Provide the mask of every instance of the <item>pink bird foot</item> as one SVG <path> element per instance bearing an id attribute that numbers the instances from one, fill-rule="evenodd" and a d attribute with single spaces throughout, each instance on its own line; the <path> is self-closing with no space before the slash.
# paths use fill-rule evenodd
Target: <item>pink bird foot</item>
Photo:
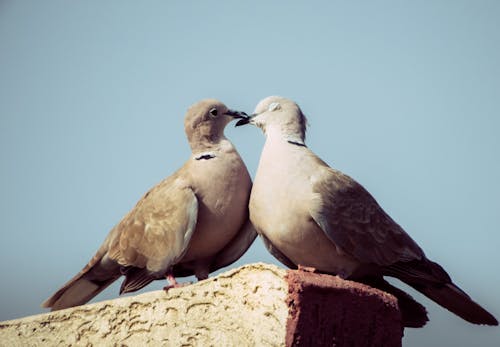
<path id="1" fill-rule="evenodd" d="M 191 282 L 187 282 L 181 283 L 177 282 L 175 278 L 172 274 L 170 274 L 170 273 L 166 275 L 166 278 L 169 283 L 170 284 L 166 286 L 162 289 L 165 290 L 167 293 L 169 289 L 174 288 L 178 288 L 186 286 L 190 284 L 191 284 Z"/>

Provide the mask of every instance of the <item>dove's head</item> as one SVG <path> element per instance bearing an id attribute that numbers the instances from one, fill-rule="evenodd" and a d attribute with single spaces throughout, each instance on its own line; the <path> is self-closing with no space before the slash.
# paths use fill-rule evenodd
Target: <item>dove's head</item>
<path id="1" fill-rule="evenodd" d="M 247 124 L 252 124 L 262 129 L 267 137 L 273 136 L 278 136 L 287 140 L 299 143 L 304 144 L 307 121 L 299 106 L 292 100 L 276 96 L 270 96 L 260 101 L 256 107 L 254 113 L 250 117 L 246 117 L 237 122 L 236 126 Z"/>
<path id="2" fill-rule="evenodd" d="M 208 148 L 212 145 L 217 143 L 224 138 L 224 127 L 232 120 L 238 118 L 248 118 L 247 113 L 231 110 L 221 102 L 215 99 L 204 99 L 190 106 L 186 113 L 184 122 L 186 134 L 192 150 Z"/>

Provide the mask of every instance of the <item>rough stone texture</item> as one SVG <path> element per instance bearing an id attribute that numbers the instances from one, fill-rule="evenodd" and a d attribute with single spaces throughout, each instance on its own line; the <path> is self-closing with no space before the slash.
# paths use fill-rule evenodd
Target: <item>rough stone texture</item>
<path id="1" fill-rule="evenodd" d="M 163 291 L 156 291 L 131 297 L 126 297 L 10 321 L 0 322 L 0 346 L 136 346 L 153 345 L 176 346 L 275 346 L 283 344 L 288 310 L 286 305 L 287 285 L 284 279 L 286 271 L 270 265 L 254 264 L 230 271 L 208 280 L 199 282 L 189 286 L 169 290 L 167 294 Z"/>
<path id="2" fill-rule="evenodd" d="M 403 331 L 401 317 L 396 298 L 389 294 L 359 283 L 340 279 L 339 277 L 314 273 L 309 270 L 289 271 L 286 277 L 289 284 L 289 294 L 287 301 L 289 308 L 289 317 L 287 324 L 286 346 L 345 346 L 400 347 Z"/>
<path id="3" fill-rule="evenodd" d="M 328 275 L 321 275 L 301 270 L 295 271 L 282 270 L 275 266 L 259 263 L 241 267 L 186 287 L 172 289 L 167 292 L 159 291 L 97 303 L 10 321 L 0 322 L 0 346 L 227 346 L 285 346 L 285 340 L 287 346 L 400 346 L 402 334 L 401 320 L 396 301 L 393 296 L 367 286 Z"/>

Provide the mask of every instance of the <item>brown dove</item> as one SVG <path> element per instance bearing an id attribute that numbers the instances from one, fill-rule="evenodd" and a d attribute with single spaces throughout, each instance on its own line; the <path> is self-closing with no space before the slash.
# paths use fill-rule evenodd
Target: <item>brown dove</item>
<path id="1" fill-rule="evenodd" d="M 404 292 L 385 281 L 383 276 L 396 277 L 463 319 L 475 324 L 498 325 L 497 320 L 453 283 L 449 275 L 441 266 L 427 258 L 422 250 L 416 243 L 378 204 L 369 192 L 350 177 L 330 167 L 311 151 L 305 144 L 306 119 L 298 105 L 293 101 L 279 97 L 269 97 L 259 102 L 253 115 L 238 121 L 237 126 L 249 123 L 262 129 L 266 137 L 250 198 L 250 219 L 269 250 L 279 260 L 289 267 L 305 266 L 314 268 L 321 272 L 337 275 L 343 278 L 357 280 L 394 294 L 399 300 L 404 325 L 411 327 L 423 326 L 428 319 L 425 308 Z"/>
<path id="2" fill-rule="evenodd" d="M 175 276 L 189 276 L 194 274 L 198 280 L 206 279 L 209 273 L 234 262 L 248 249 L 257 235 L 248 219 L 248 204 L 251 187 L 251 180 L 246 167 L 232 143 L 224 135 L 224 128 L 232 119 L 247 117 L 244 113 L 231 110 L 218 100 L 207 99 L 190 106 L 185 117 L 185 130 L 192 152 L 191 157 L 179 170 L 149 190 L 134 207 L 110 232 L 97 252 L 87 265 L 74 277 L 41 305 L 55 310 L 84 304 L 120 277 L 125 276 L 119 294 L 139 290 L 154 280 L 164 278 L 169 279 L 172 286 L 176 286 Z"/>

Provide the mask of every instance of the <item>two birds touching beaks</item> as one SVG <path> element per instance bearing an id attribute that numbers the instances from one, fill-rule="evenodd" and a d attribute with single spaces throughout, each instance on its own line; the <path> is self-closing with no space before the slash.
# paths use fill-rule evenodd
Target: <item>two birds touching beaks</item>
<path id="1" fill-rule="evenodd" d="M 267 248 L 277 259 L 290 268 L 301 266 L 312 267 L 321 272 L 364 283 L 392 294 L 398 299 L 404 326 L 421 328 L 428 320 L 426 309 L 405 292 L 389 284 L 383 276 L 396 277 L 463 319 L 475 324 L 498 325 L 497 320 L 452 282 L 451 278 L 441 266 L 427 258 L 419 246 L 378 204 L 369 192 L 347 175 L 330 167 L 305 145 L 306 118 L 297 104 L 289 99 L 272 96 L 261 100 L 251 116 L 230 109 L 219 101 L 212 99 L 202 100 L 189 108 L 185 117 L 185 130 L 192 152 L 191 157 L 180 169 L 148 191 L 128 214 L 112 229 L 95 255 L 79 273 L 41 305 L 55 310 L 84 304 L 120 277 L 125 276 L 119 293 L 135 292 L 156 279 L 168 278 L 171 286 L 178 286 L 174 278 L 195 275 L 198 280 L 206 279 L 210 273 L 234 262 L 246 252 L 258 234 Z M 263 129 L 266 139 L 253 185 L 245 164 L 233 145 L 224 135 L 225 125 L 238 118 L 237 126 L 251 124 Z"/>

